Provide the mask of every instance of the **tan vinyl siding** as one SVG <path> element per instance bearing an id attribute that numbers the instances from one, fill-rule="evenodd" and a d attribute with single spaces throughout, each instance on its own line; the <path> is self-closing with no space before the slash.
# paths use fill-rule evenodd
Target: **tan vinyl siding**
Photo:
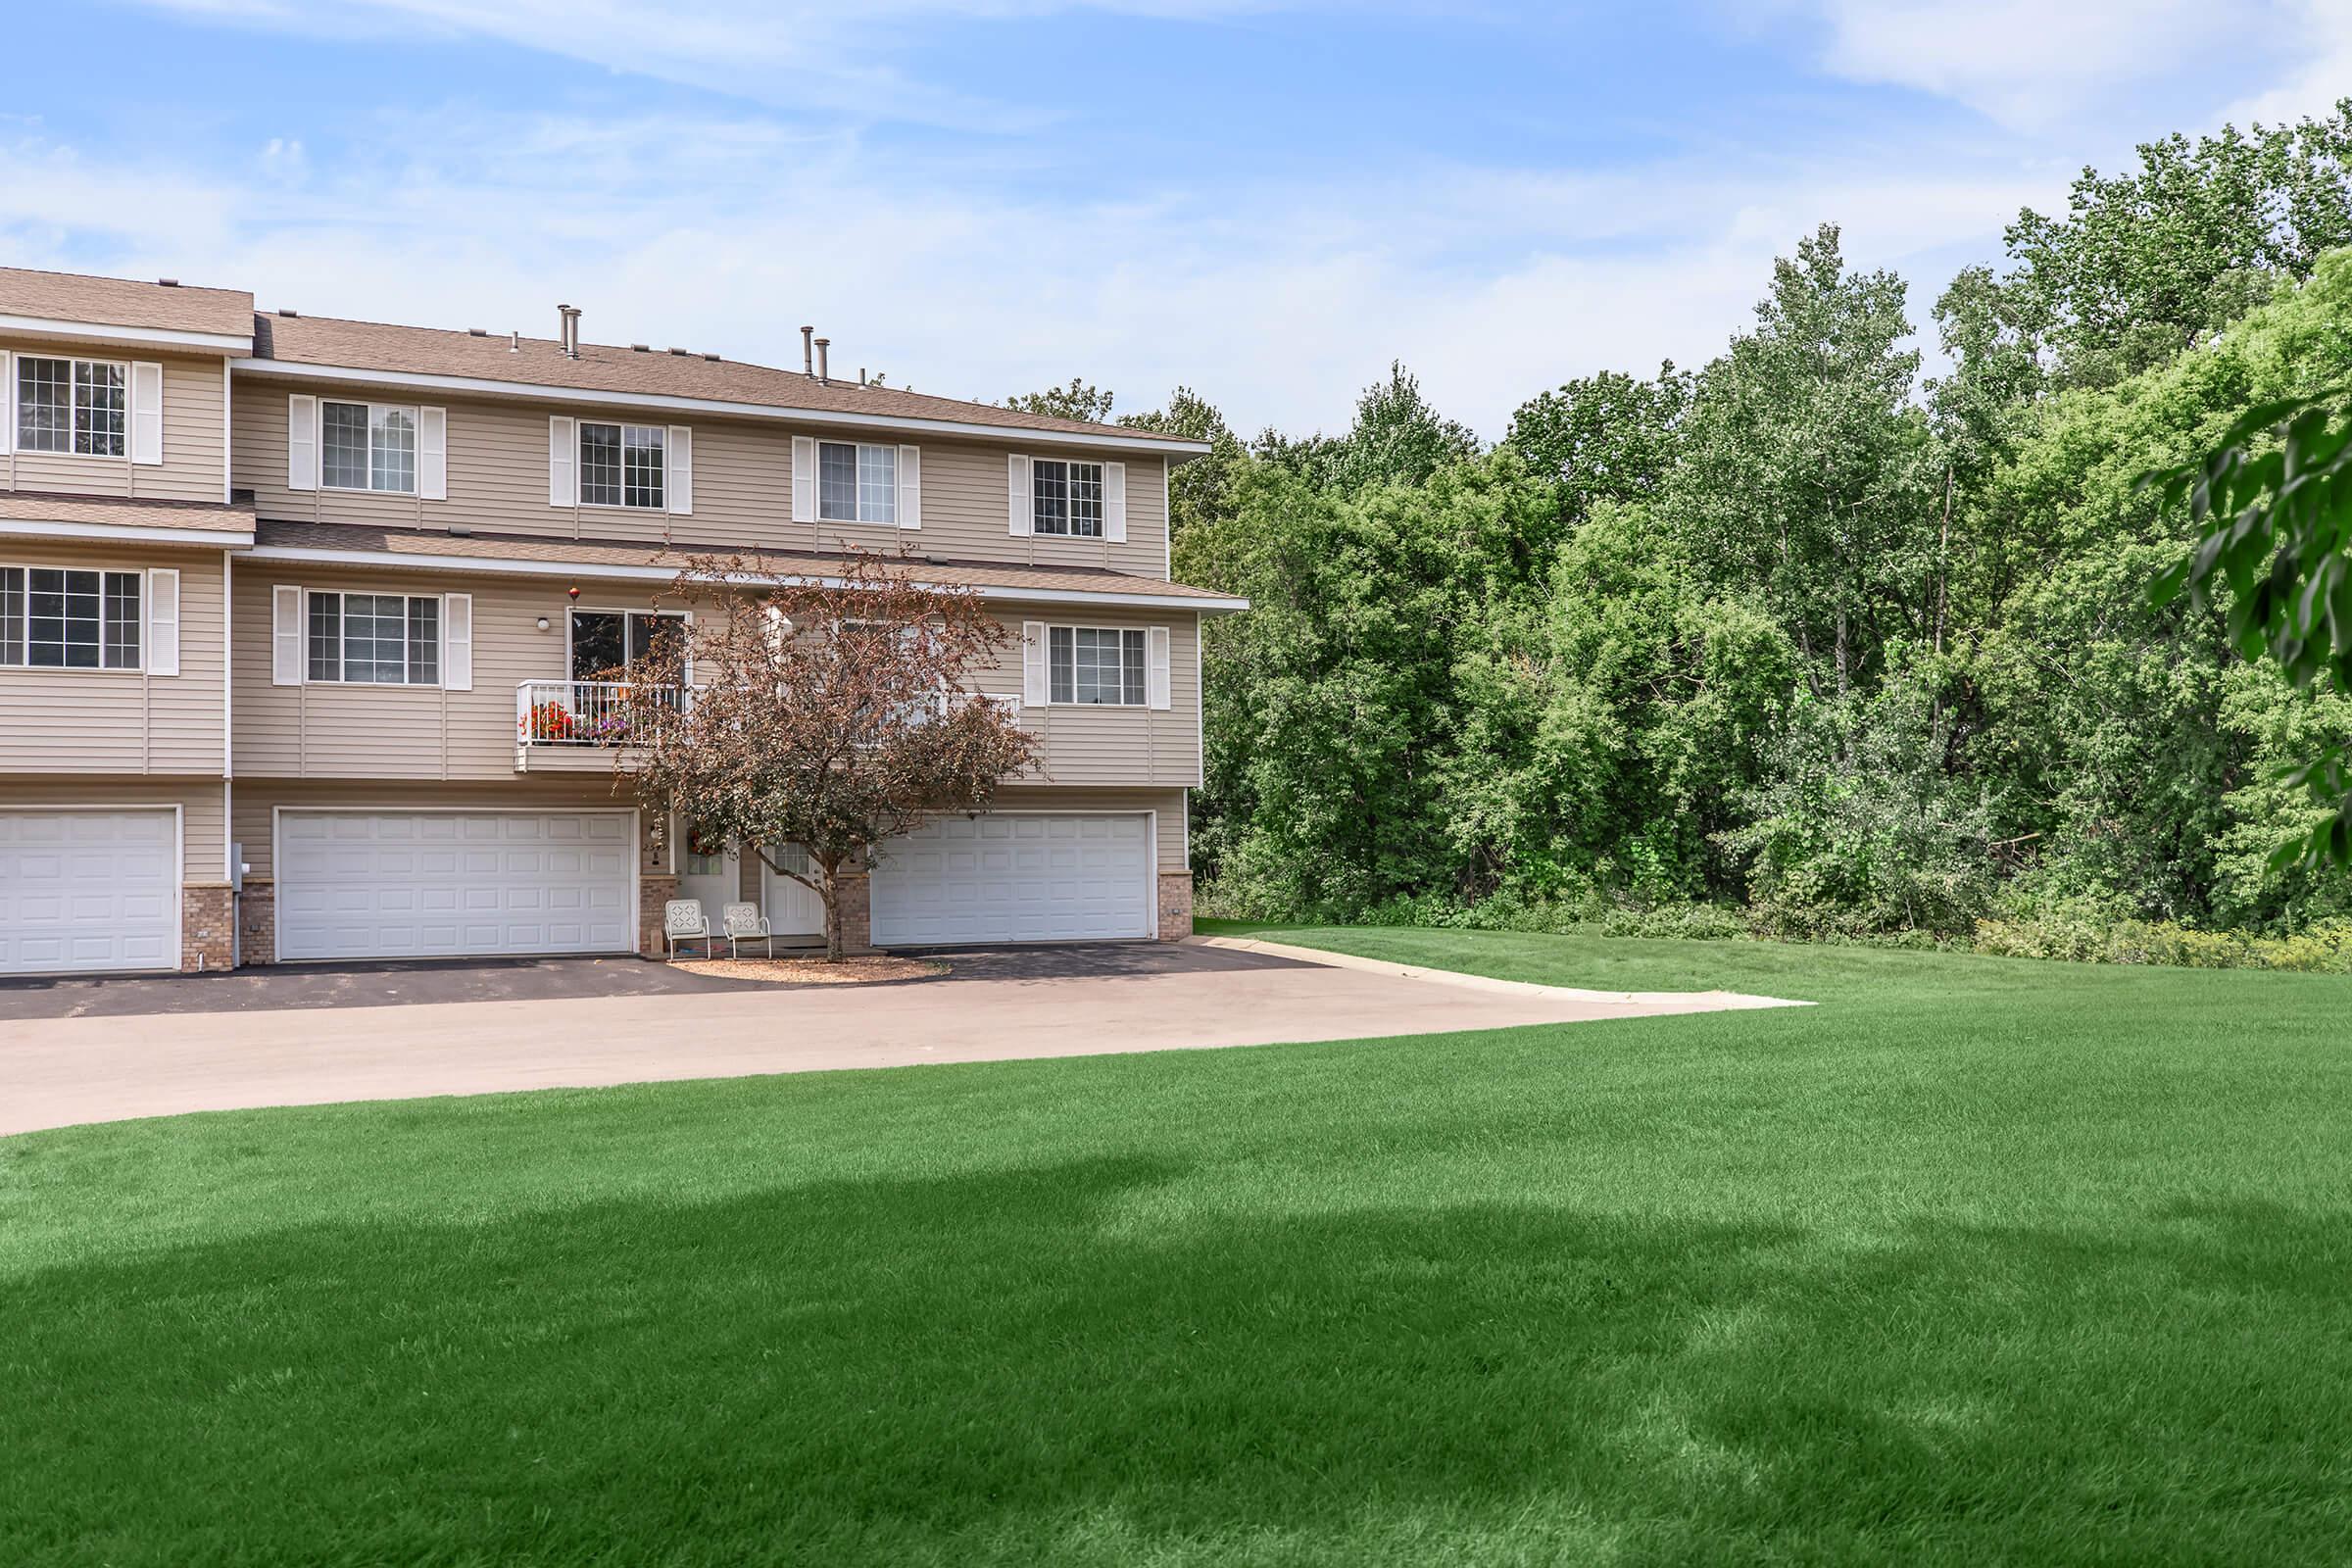
<path id="1" fill-rule="evenodd" d="M 139 671 L 0 667 L 0 734 L 8 739 L 0 766 L 9 772 L 74 774 L 220 775 L 223 765 L 222 553 L 150 548 L 103 547 L 0 537 L 0 564 L 122 570 L 172 567 L 180 571 L 179 674 L 167 677 Z M 153 650 L 142 627 L 142 666 L 151 665 Z"/>
<path id="2" fill-rule="evenodd" d="M 237 571 L 236 764 L 240 776 L 321 779 L 485 780 L 514 777 L 516 686 L 527 679 L 562 679 L 567 672 L 565 594 L 562 580 L 460 577 L 453 574 L 357 572 L 347 568 L 318 569 L 285 563 L 251 563 Z M 329 683 L 281 686 L 271 684 L 271 588 L 283 584 L 318 591 L 472 595 L 472 690 Z M 650 608 L 650 594 L 603 591 L 592 582 L 584 586 L 579 608 Z M 542 614 L 550 619 L 550 631 L 535 628 Z"/>
<path id="3" fill-rule="evenodd" d="M 219 884 L 226 880 L 221 784 L 220 780 L 173 781 L 112 777 L 75 778 L 69 783 L 52 779 L 0 775 L 0 809 L 26 807 L 84 807 L 97 809 L 149 806 L 181 808 L 183 880 L 187 882 Z"/>
<path id="4" fill-rule="evenodd" d="M 273 822 L 277 808 L 411 811 L 448 808 L 564 809 L 633 809 L 634 801 L 613 795 L 606 778 L 556 779 L 512 776 L 497 784 L 479 782 L 422 786 L 393 785 L 368 781 L 238 781 L 231 799 L 235 836 L 243 846 L 249 881 L 273 879 Z M 652 843 L 651 824 L 640 814 L 639 871 L 643 874 L 668 874 L 667 852 Z"/>
<path id="5" fill-rule="evenodd" d="M 321 395 L 316 386 L 240 377 L 235 388 L 235 485 L 254 492 L 259 515 L 275 519 L 513 534 L 588 541 L 671 541 L 689 549 L 832 549 L 844 544 L 884 552 L 909 551 L 944 560 L 1104 567 L 1165 580 L 1167 564 L 1165 463 L 1158 454 L 1127 454 L 1128 537 L 1125 542 L 1008 535 L 1006 457 L 1020 446 L 911 442 L 920 447 L 921 528 L 792 521 L 792 438 L 802 431 L 784 423 L 587 411 L 509 402 L 421 399 L 392 391 L 373 400 L 447 410 L 448 500 L 333 490 L 293 491 L 286 486 L 288 394 Z M 686 425 L 692 430 L 693 513 L 684 516 L 654 509 L 548 505 L 549 416 L 559 412 L 573 418 Z"/>
<path id="6" fill-rule="evenodd" d="M 1041 782 L 1065 785 L 1147 784 L 1197 787 L 1200 782 L 1197 616 L 1185 612 L 1124 610 L 1077 610 L 1054 605 L 1024 613 L 1010 607 L 1001 613 L 1010 635 L 995 665 L 971 683 L 980 691 L 1018 699 L 1023 693 L 1022 653 L 1019 640 L 1024 620 L 1054 625 L 1128 628 L 1169 628 L 1171 708 L 1059 705 L 1022 707 L 1022 726 L 1041 740 L 1044 765 Z"/>
<path id="7" fill-rule="evenodd" d="M 0 454 L 0 488 L 28 492 L 213 503 L 224 502 L 223 360 L 172 356 L 122 348 L 45 344 L 25 340 L 0 342 L 9 359 L 6 375 L 14 382 L 16 354 L 93 359 L 127 365 L 139 362 L 159 363 L 164 370 L 163 464 L 135 465 L 126 453 L 121 458 L 16 452 L 12 430 L 9 453 Z"/>

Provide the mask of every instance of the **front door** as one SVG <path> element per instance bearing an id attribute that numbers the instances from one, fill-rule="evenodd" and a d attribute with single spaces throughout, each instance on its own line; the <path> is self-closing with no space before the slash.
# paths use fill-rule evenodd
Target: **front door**
<path id="1" fill-rule="evenodd" d="M 823 902 L 812 889 L 772 869 L 762 860 L 763 907 L 775 936 L 822 936 L 824 929 Z M 810 866 L 805 850 L 795 844 L 774 853 L 775 859 L 807 875 Z"/>
<path id="2" fill-rule="evenodd" d="M 740 889 L 740 858 L 733 845 L 723 840 L 714 840 L 690 827 L 682 836 L 678 846 L 679 898 L 700 901 L 709 929 L 717 937 L 722 931 L 725 906 L 744 901 Z"/>

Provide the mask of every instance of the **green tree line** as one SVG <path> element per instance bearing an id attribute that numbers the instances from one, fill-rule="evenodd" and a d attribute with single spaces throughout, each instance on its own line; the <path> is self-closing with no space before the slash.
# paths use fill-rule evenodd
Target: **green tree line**
<path id="1" fill-rule="evenodd" d="M 2352 877 L 2273 855 L 2330 815 L 2286 775 L 2294 763 L 2352 742 L 2352 702 L 2328 683 L 2299 687 L 2232 646 L 2227 594 L 2154 599 L 2147 587 L 2179 563 L 2196 527 L 2144 474 L 2196 463 L 2252 408 L 2352 380 L 2352 99 L 2326 120 L 2149 143 L 2124 174 L 2082 173 L 2062 217 L 2026 212 L 2006 232 L 2003 261 L 1963 270 L 1929 312 L 1944 368 L 1925 375 L 1905 281 L 1849 265 L 1830 224 L 1775 264 L 1750 326 L 1705 367 L 1586 376 L 1530 398 L 1493 447 L 1431 408 L 1403 367 L 1365 392 L 1344 435 L 1240 437 L 1193 391 L 1124 422 L 1209 440 L 1212 454 L 1177 470 L 1171 504 L 1178 576 L 1250 597 L 1252 612 L 1213 622 L 1204 638 L 1206 786 L 1195 795 L 1195 854 L 1207 906 L 1260 916 L 1530 915 L 1713 905 L 1754 927 L 1792 935 L 1964 934 L 1983 918 L 2045 910 L 2284 932 L 2348 910 Z M 1077 380 L 1025 406 L 1102 417 L 1111 395 Z"/>

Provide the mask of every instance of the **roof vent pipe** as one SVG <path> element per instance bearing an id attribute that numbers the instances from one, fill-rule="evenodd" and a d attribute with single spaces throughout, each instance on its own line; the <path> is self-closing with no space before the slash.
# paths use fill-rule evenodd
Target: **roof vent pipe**
<path id="1" fill-rule="evenodd" d="M 815 366 L 816 378 L 821 383 L 829 384 L 828 354 L 830 340 L 826 337 L 815 337 L 814 344 L 816 357 Z"/>
<path id="2" fill-rule="evenodd" d="M 813 326 L 804 324 L 800 329 L 804 345 L 804 374 L 812 378 L 814 374 L 813 360 L 813 350 L 811 344 Z"/>

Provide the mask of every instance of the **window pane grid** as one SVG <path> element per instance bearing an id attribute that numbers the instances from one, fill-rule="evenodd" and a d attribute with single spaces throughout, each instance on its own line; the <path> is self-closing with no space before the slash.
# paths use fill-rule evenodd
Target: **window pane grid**
<path id="1" fill-rule="evenodd" d="M 623 505 L 638 508 L 659 509 L 663 506 L 664 430 L 651 426 L 627 426 L 624 432 L 623 454 L 624 466 Z"/>
<path id="2" fill-rule="evenodd" d="M 367 490 L 369 484 L 368 411 L 365 405 L 326 403 L 322 407 L 321 483 L 330 488 Z"/>
<path id="3" fill-rule="evenodd" d="M 1139 629 L 1098 628 L 1057 626 L 1049 628 L 1049 701 L 1058 704 L 1143 706 L 1145 702 L 1145 633 Z"/>
<path id="4" fill-rule="evenodd" d="M 854 443 L 820 443 L 818 470 L 819 514 L 820 520 L 854 521 L 858 519 L 859 454 Z"/>
<path id="5" fill-rule="evenodd" d="M 23 357 L 18 360 L 18 446 L 22 451 L 67 453 L 72 447 L 72 403 L 71 363 L 64 360 Z"/>
<path id="6" fill-rule="evenodd" d="M 105 575 L 102 666 L 111 669 L 135 669 L 139 663 L 140 640 L 140 579 L 137 573 L 110 572 Z"/>
<path id="7" fill-rule="evenodd" d="M 79 455 L 117 457 L 123 456 L 125 423 L 124 374 L 121 366 L 88 362 L 74 362 L 74 451 Z"/>
<path id="8" fill-rule="evenodd" d="M 415 491 L 416 419 L 412 411 L 400 408 L 372 410 L 370 416 L 370 487 L 374 490 L 406 494 Z"/>
<path id="9" fill-rule="evenodd" d="M 581 462 L 581 501 L 587 505 L 615 506 L 620 505 L 622 490 L 621 464 L 621 434 L 619 425 L 583 422 L 580 428 Z"/>
<path id="10" fill-rule="evenodd" d="M 24 662 L 25 571 L 21 567 L 0 568 L 0 665 L 22 665 Z"/>
<path id="11" fill-rule="evenodd" d="M 101 668 L 102 593 L 101 572 L 33 567 L 27 574 L 27 662 L 36 667 Z"/>
<path id="12" fill-rule="evenodd" d="M 438 684 L 440 601 L 432 596 L 315 593 L 310 596 L 307 624 L 308 678 L 315 682 L 430 685 Z"/>
<path id="13" fill-rule="evenodd" d="M 864 445 L 858 448 L 858 521 L 896 523 L 895 483 L 896 448 L 880 445 Z"/>
<path id="14" fill-rule="evenodd" d="M 316 594 L 310 597 L 308 621 L 309 641 L 309 678 L 315 681 L 339 681 L 341 677 L 341 597 L 333 594 Z"/>
<path id="15" fill-rule="evenodd" d="M 1100 537 L 1102 530 L 1102 469 L 1101 464 L 1071 463 L 1068 466 L 1069 511 L 1069 531 L 1073 536 Z"/>
<path id="16" fill-rule="evenodd" d="M 1034 503 L 1031 529 L 1038 534 L 1066 535 L 1070 530 L 1067 463 L 1055 460 L 1037 460 L 1033 466 Z"/>

